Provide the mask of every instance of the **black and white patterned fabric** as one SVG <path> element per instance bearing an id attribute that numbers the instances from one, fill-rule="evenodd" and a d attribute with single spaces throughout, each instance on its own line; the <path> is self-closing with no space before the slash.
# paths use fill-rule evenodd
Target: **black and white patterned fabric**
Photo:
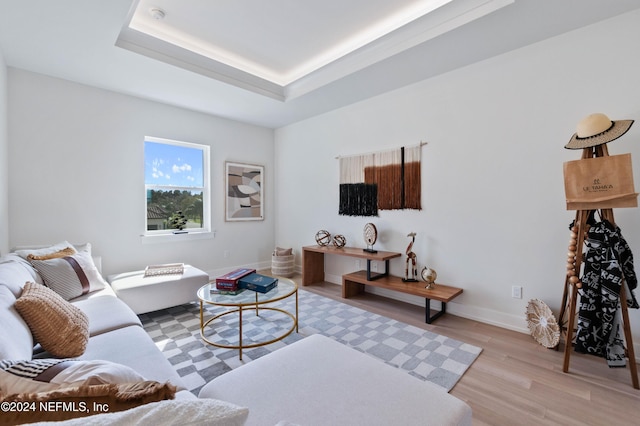
<path id="1" fill-rule="evenodd" d="M 18 360 L 0 360 L 0 369 L 17 376 L 26 378 L 33 379 L 39 376 L 51 367 L 64 362 L 69 361 L 69 359 L 54 359 L 50 358 L 48 359 Z"/>
<path id="2" fill-rule="evenodd" d="M 626 285 L 627 303 L 628 307 L 637 309 L 639 305 L 632 291 L 637 287 L 637 278 L 634 270 L 633 255 L 619 228 L 605 219 L 589 228 L 586 244 L 588 249 L 585 256 L 583 275 L 581 279 L 582 285 L 579 309 L 575 348 L 577 352 L 590 354 L 606 358 L 610 367 L 622 367 L 626 366 L 624 342 L 622 338 L 622 323 L 619 298 L 622 285 Z"/>

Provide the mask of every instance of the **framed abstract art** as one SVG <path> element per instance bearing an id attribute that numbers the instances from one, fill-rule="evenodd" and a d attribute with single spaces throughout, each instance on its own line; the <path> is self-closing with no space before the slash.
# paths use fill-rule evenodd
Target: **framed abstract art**
<path id="1" fill-rule="evenodd" d="M 225 221 L 252 221 L 264 219 L 264 187 L 263 182 L 264 170 L 264 166 L 230 162 L 225 162 L 226 187 L 225 208 Z"/>

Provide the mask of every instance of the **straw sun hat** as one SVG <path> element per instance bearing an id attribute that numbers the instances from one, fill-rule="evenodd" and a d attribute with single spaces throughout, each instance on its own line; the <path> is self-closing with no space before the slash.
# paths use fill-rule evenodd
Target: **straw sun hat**
<path id="1" fill-rule="evenodd" d="M 614 140 L 625 134 L 633 124 L 634 120 L 623 120 L 611 121 L 605 114 L 599 113 L 595 113 L 586 117 L 578 123 L 576 132 L 565 147 L 567 149 L 582 149 L 597 146 Z"/>

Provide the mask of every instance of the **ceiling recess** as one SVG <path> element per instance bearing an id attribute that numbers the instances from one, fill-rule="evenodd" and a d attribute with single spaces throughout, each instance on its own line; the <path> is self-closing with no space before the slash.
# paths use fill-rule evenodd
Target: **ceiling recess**
<path id="1" fill-rule="evenodd" d="M 315 9 L 309 3 L 299 4 L 283 0 L 274 0 L 266 7 L 264 0 L 244 0 L 242 7 L 226 2 L 197 1 L 189 4 L 172 0 L 140 0 L 132 11 L 117 40 L 117 45 L 140 54 L 282 101 L 294 99 L 467 24 L 511 4 L 514 0 L 378 0 L 351 0 L 348 9 L 342 0 L 325 0 Z M 246 15 L 247 9 L 255 10 L 256 14 Z"/>

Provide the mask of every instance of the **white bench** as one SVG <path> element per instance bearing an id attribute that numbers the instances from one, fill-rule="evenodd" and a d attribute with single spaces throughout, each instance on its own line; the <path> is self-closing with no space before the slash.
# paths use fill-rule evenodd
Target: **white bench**
<path id="1" fill-rule="evenodd" d="M 316 334 L 286 346 L 217 377 L 203 387 L 199 394 L 199 398 L 214 398 L 249 408 L 249 415 L 245 425 L 275 425 L 282 421 L 307 426 L 326 425 L 372 426 L 377 425 L 472 425 L 472 410 L 466 403 L 449 394 L 442 388 L 414 377 L 410 374 L 324 336 Z"/>
<path id="2" fill-rule="evenodd" d="M 197 300 L 197 290 L 209 282 L 208 274 L 190 265 L 184 265 L 184 274 L 160 275 L 145 277 L 143 271 L 136 271 L 110 275 L 107 279 L 117 296 L 127 304 L 136 314 L 140 314 L 188 303 Z"/>

